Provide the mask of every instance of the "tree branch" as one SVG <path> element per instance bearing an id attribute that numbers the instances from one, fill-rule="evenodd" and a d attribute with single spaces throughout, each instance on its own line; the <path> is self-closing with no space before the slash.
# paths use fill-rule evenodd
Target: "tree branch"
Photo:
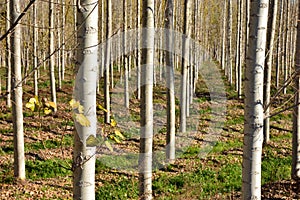
<path id="1" fill-rule="evenodd" d="M 19 16 L 16 21 L 12 25 L 6 33 L 0 37 L 0 42 L 6 38 L 13 30 L 18 24 L 18 23 L 25 15 L 28 10 L 33 4 L 36 1 L 34 0 L 30 0 L 29 4 L 27 5 L 23 11 Z"/>

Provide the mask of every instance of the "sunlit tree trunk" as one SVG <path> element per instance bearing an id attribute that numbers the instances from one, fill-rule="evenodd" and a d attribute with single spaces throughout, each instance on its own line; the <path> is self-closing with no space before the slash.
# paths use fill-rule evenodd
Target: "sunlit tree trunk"
<path id="1" fill-rule="evenodd" d="M 237 23 L 236 40 L 236 45 L 235 68 L 235 87 L 236 91 L 239 91 L 239 79 L 240 81 L 239 75 L 240 63 L 241 55 L 242 55 L 240 51 L 240 47 L 242 42 L 240 36 L 242 35 L 241 32 L 241 18 L 240 11 L 241 9 L 240 0 L 237 0 Z"/>
<path id="2" fill-rule="evenodd" d="M 154 57 L 154 17 L 155 9 L 154 0 L 143 0 L 143 27 L 148 29 L 142 33 L 142 41 L 146 43 L 147 48 L 142 49 L 142 66 L 141 73 L 142 77 L 141 79 L 142 83 L 141 90 L 141 124 L 140 148 L 139 161 L 139 193 L 140 199 L 148 200 L 152 199 L 152 157 L 153 135 L 153 79 Z"/>
<path id="3" fill-rule="evenodd" d="M 244 137 L 243 160 L 243 169 L 242 176 L 243 180 L 242 185 L 243 199 L 247 200 L 252 199 L 261 199 L 261 161 L 263 137 L 263 119 L 264 115 L 263 110 L 263 97 L 264 65 L 265 57 L 266 37 L 268 13 L 268 7 L 269 3 L 268 0 L 251 0 L 250 14 L 249 43 L 247 54 L 245 81 L 245 110 Z"/>
<path id="4" fill-rule="evenodd" d="M 284 79 L 283 83 L 284 85 L 288 78 L 289 63 L 290 47 L 289 49 L 290 43 L 290 27 L 289 29 L 290 23 L 290 1 L 286 0 L 286 9 L 284 13 L 285 13 L 285 18 L 284 22 L 285 26 L 284 33 L 284 45 L 285 43 L 284 52 L 283 63 L 284 75 Z M 284 87 L 283 92 L 285 95 L 287 92 L 287 87 Z"/>
<path id="5" fill-rule="evenodd" d="M 272 8 L 270 8 L 269 17 L 270 22 L 269 20 L 270 27 L 268 27 L 268 32 L 269 32 L 267 41 L 269 45 L 268 46 L 268 52 L 265 70 L 265 75 L 264 80 L 265 78 L 264 84 L 265 82 L 264 93 L 264 106 L 267 106 L 265 110 L 265 116 L 269 116 L 270 110 L 270 105 L 269 107 L 270 100 L 271 94 L 270 96 L 271 88 L 271 80 L 272 68 L 273 60 L 274 42 L 276 29 L 277 13 L 277 1 L 279 0 L 271 0 L 271 4 Z M 268 143 L 270 138 L 269 134 L 270 130 L 270 119 L 269 117 L 264 120 L 264 143 L 266 144 Z"/>
<path id="6" fill-rule="evenodd" d="M 175 124 L 175 100 L 174 73 L 174 61 L 173 63 L 174 58 L 173 53 L 170 51 L 166 51 L 166 64 L 167 70 L 166 68 L 167 88 L 167 136 L 166 141 L 167 145 L 166 152 L 166 157 L 167 161 L 171 163 L 174 162 L 175 158 L 175 131 L 176 133 Z M 172 49 L 174 48 L 173 43 L 174 39 L 173 38 L 173 14 L 174 4 L 173 0 L 168 0 L 167 3 L 166 7 L 165 20 L 165 28 L 171 32 L 166 32 L 166 43 L 167 49 L 171 50 Z"/>
<path id="7" fill-rule="evenodd" d="M 12 98 L 13 120 L 14 144 L 14 176 L 18 179 L 25 180 L 25 165 L 24 142 L 23 119 L 22 97 L 23 97 L 22 83 L 21 60 L 21 28 L 18 24 L 14 29 L 14 30 L 11 34 L 11 52 L 12 58 L 11 56 L 12 78 Z M 13 24 L 21 13 L 20 8 L 20 1 L 16 0 L 12 0 L 10 3 L 10 20 L 12 24 Z"/>
<path id="8" fill-rule="evenodd" d="M 54 53 L 54 3 L 53 1 L 49 1 L 49 56 L 50 56 L 49 61 L 49 72 L 50 78 L 51 96 L 51 101 L 53 101 L 56 105 L 56 90 L 55 71 L 55 59 L 54 55 L 50 55 L 52 54 Z M 56 112 L 56 107 L 55 110 Z"/>
<path id="9" fill-rule="evenodd" d="M 11 70 L 11 49 L 10 51 L 11 46 L 11 42 L 10 37 L 6 37 L 6 57 L 7 71 L 6 88 L 7 95 L 6 98 L 6 104 L 9 109 L 12 105 L 11 104 L 11 75 L 12 77 Z M 6 18 L 7 16 L 6 25 L 6 31 L 8 31 L 10 27 L 10 14 L 11 10 L 10 7 L 10 3 L 7 3 L 7 11 Z"/>
<path id="10" fill-rule="evenodd" d="M 227 4 L 227 0 L 224 0 L 223 3 L 224 4 L 223 17 L 222 35 L 222 53 L 221 64 L 222 70 L 225 70 L 226 60 L 226 32 L 227 34 L 226 27 L 226 17 L 227 17 L 226 13 L 227 9 L 226 10 Z"/>
<path id="11" fill-rule="evenodd" d="M 297 75 L 294 80 L 295 84 L 295 106 L 293 114 L 293 129 L 292 148 L 292 170 L 291 172 L 292 178 L 298 182 L 300 181 L 300 55 L 300 28 L 299 24 L 300 16 L 300 3 L 298 3 L 298 21 L 297 30 L 296 49 L 295 64 L 295 68 Z"/>
<path id="12" fill-rule="evenodd" d="M 66 25 L 65 21 L 67 16 L 66 17 L 65 6 L 65 2 L 66 4 L 65 0 L 61 0 L 62 16 L 62 39 L 61 56 L 61 77 L 63 81 L 65 78 L 65 59 L 66 61 L 65 56 L 66 58 L 65 53 L 65 23 Z"/>
<path id="13" fill-rule="evenodd" d="M 129 59 L 129 55 L 124 55 L 124 91 L 124 101 L 125 105 L 123 105 L 127 108 L 129 108 L 129 84 L 128 86 L 129 78 L 129 64 L 130 66 Z M 127 32 L 126 34 L 127 28 L 127 5 L 126 0 L 123 0 L 123 15 L 124 27 L 123 40 L 123 44 L 124 52 L 126 52 L 127 44 L 126 38 Z"/>
<path id="14" fill-rule="evenodd" d="M 136 69 L 137 83 L 137 99 L 140 99 L 141 97 L 141 91 L 140 87 L 141 83 L 141 69 L 140 62 L 141 58 L 140 49 L 140 42 L 139 37 L 140 39 L 140 33 L 141 35 L 139 28 L 140 30 L 140 11 L 141 7 L 140 4 L 140 0 L 137 0 L 137 53 L 137 65 Z"/>
<path id="15" fill-rule="evenodd" d="M 282 42 L 283 34 L 282 30 L 283 28 L 284 4 L 284 0 L 280 1 L 280 14 L 279 19 L 280 17 L 279 24 L 279 32 L 277 42 L 278 40 L 277 51 L 277 57 L 276 74 L 276 86 L 277 90 L 279 88 L 280 78 L 280 67 L 282 67 L 282 57 L 281 55 L 283 54 L 282 49 Z"/>
<path id="16" fill-rule="evenodd" d="M 239 60 L 238 75 L 238 96 L 241 100 L 242 96 L 242 81 L 243 71 L 243 67 L 245 60 L 245 47 L 243 47 L 247 44 L 245 44 L 246 40 L 243 33 L 244 29 L 243 22 L 244 22 L 243 18 L 244 14 L 244 0 L 240 0 L 239 4 L 240 4 L 240 24 L 240 50 L 239 48 L 240 56 Z"/>
<path id="17" fill-rule="evenodd" d="M 98 70 L 98 4 L 97 0 L 80 0 L 77 5 L 78 10 L 77 14 L 78 24 L 78 43 L 79 45 L 77 53 L 77 67 L 78 71 L 75 82 L 75 89 L 74 94 L 75 100 L 80 102 L 84 109 L 84 115 L 89 121 L 91 125 L 84 125 L 76 120 L 75 123 L 76 130 L 75 135 L 73 159 L 73 199 L 80 199 L 95 200 L 95 159 L 96 147 L 87 145 L 87 137 L 96 137 L 97 126 L 96 109 L 96 93 Z"/>
<path id="18" fill-rule="evenodd" d="M 228 7 L 227 28 L 228 32 L 227 33 L 227 66 L 226 66 L 228 69 L 227 74 L 230 85 L 231 84 L 233 83 L 232 74 L 233 69 L 232 68 L 232 4 L 231 0 L 229 1 L 228 2 Z"/>
<path id="19" fill-rule="evenodd" d="M 189 63 L 190 62 L 185 59 L 189 58 L 189 45 L 190 29 L 189 25 L 190 17 L 191 5 L 192 1 L 190 0 L 185 0 L 185 4 L 184 23 L 184 33 L 187 37 L 188 38 L 184 38 L 182 51 L 183 58 L 182 58 L 181 79 L 181 85 L 180 92 L 181 90 L 180 99 L 180 126 L 179 131 L 182 132 L 186 132 L 186 127 L 187 107 L 187 84 L 188 86 L 187 77 L 187 72 Z"/>
<path id="20" fill-rule="evenodd" d="M 34 92 L 35 96 L 38 96 L 38 63 L 37 50 L 38 42 L 37 38 L 38 34 L 37 25 L 37 9 L 36 4 L 33 4 L 33 20 L 34 24 L 33 31 L 33 59 L 34 77 Z"/>
<path id="21" fill-rule="evenodd" d="M 110 58 L 111 44 L 109 40 L 111 36 L 112 28 L 112 18 L 111 20 L 112 14 L 112 9 L 111 5 L 112 5 L 110 0 L 107 0 L 107 19 L 106 30 L 107 28 L 106 37 L 107 41 L 106 42 L 105 58 L 104 79 L 104 101 L 105 109 L 108 111 L 106 112 L 105 113 L 105 121 L 106 123 L 110 123 Z"/>

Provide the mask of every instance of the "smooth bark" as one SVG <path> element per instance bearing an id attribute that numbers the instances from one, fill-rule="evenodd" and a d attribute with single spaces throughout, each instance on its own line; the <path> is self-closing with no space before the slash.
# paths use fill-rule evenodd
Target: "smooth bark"
<path id="1" fill-rule="evenodd" d="M 147 47 L 142 50 L 142 54 L 141 56 L 142 62 L 141 77 L 142 75 L 141 98 L 141 112 L 140 110 L 141 120 L 140 124 L 141 126 L 140 146 L 139 163 L 139 195 L 140 199 L 148 200 L 152 199 L 152 162 L 153 130 L 153 84 L 154 52 L 154 15 L 155 11 L 154 0 L 143 0 L 143 27 L 148 29 L 142 33 L 143 42 L 145 42 Z"/>
<path id="2" fill-rule="evenodd" d="M 293 128 L 292 147 L 292 169 L 291 174 L 292 178 L 298 182 L 299 182 L 300 178 L 300 103 L 300 56 L 295 56 L 295 68 L 297 75 L 294 80 L 295 86 L 295 105 L 293 115 Z M 297 29 L 296 50 L 296 55 L 300 55 L 300 28 L 299 24 L 300 16 L 300 3 L 298 3 L 298 20 Z"/>
<path id="3" fill-rule="evenodd" d="M 263 109 L 263 98 L 264 64 L 265 58 L 266 38 L 268 11 L 268 7 L 269 3 L 268 0 L 255 0 L 251 1 L 250 14 L 249 41 L 249 45 L 247 53 L 245 80 L 245 109 L 244 136 L 243 159 L 242 180 L 243 178 L 242 187 L 243 199 L 247 200 L 252 199 L 261 199 L 261 161 L 263 137 L 263 120 L 264 116 Z"/>
<path id="4" fill-rule="evenodd" d="M 75 89 L 74 94 L 75 100 L 80 102 L 84 109 L 83 115 L 87 118 L 91 125 L 85 125 L 75 120 L 75 125 L 76 129 L 74 139 L 73 168 L 73 199 L 82 199 L 95 200 L 95 165 L 96 157 L 95 159 L 96 147 L 87 145 L 87 137 L 96 137 L 97 127 L 96 104 L 96 94 L 98 70 L 98 4 L 97 0 L 80 0 L 77 5 L 78 10 L 77 15 L 78 23 L 77 27 L 78 31 L 78 37 L 77 66 L 78 71 L 75 82 Z"/>
<path id="5" fill-rule="evenodd" d="M 11 56 L 12 78 L 12 101 L 13 121 L 14 143 L 14 175 L 17 179 L 21 180 L 25 180 L 25 164 L 24 141 L 23 115 L 22 100 L 23 95 L 22 84 L 21 59 L 21 27 L 18 23 L 15 28 L 11 35 L 11 52 L 12 58 Z M 17 0 L 11 0 L 10 3 L 10 13 L 11 15 L 9 19 L 13 23 L 15 22 L 20 14 L 20 2 Z"/>

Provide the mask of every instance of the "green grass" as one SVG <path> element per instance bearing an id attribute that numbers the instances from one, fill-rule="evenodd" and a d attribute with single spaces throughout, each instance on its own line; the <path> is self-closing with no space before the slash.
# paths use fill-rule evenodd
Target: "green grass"
<path id="1" fill-rule="evenodd" d="M 215 145 L 212 150 L 213 153 L 221 153 L 225 151 L 227 151 L 231 149 L 242 148 L 243 144 L 243 142 L 239 140 L 241 139 L 236 138 L 236 139 L 225 142 L 223 142 L 217 141 Z"/>
<path id="2" fill-rule="evenodd" d="M 231 118 L 226 120 L 225 125 L 230 126 L 230 125 L 243 124 L 244 122 L 244 116 L 242 115 L 240 116 L 235 116 Z"/>
<path id="3" fill-rule="evenodd" d="M 42 149 L 48 149 L 59 148 L 62 146 L 72 146 L 73 144 L 73 136 L 71 135 L 64 135 L 62 139 L 45 140 L 42 142 L 43 141 L 38 141 L 29 143 L 25 143 L 25 151 L 37 150 Z"/>
<path id="4" fill-rule="evenodd" d="M 72 174 L 71 170 L 65 168 L 68 168 L 71 162 L 70 160 L 50 159 L 48 160 L 42 161 L 38 160 L 32 161 L 30 160 L 26 161 L 26 173 L 28 178 L 32 180 L 35 180 L 43 178 L 49 178 L 62 177 L 71 176 Z"/>
<path id="5" fill-rule="evenodd" d="M 134 199 L 138 199 L 138 189 L 137 180 L 133 180 L 132 178 L 128 178 L 128 177 L 124 175 L 119 177 L 116 181 L 112 183 L 113 182 L 103 180 L 103 186 L 100 186 L 96 191 L 96 199 L 103 199 L 112 200 L 117 199 L 121 200 Z"/>

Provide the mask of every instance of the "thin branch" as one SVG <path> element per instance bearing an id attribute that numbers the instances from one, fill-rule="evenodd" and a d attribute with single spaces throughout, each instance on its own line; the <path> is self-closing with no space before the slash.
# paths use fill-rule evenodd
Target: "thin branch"
<path id="1" fill-rule="evenodd" d="M 276 98 L 283 90 L 285 88 L 291 83 L 297 74 L 296 72 L 293 72 L 289 78 L 285 81 L 284 85 L 280 86 L 282 87 L 278 89 L 274 96 L 273 96 L 268 104 L 264 106 L 264 113 L 267 110 L 274 101 Z"/>
<path id="2" fill-rule="evenodd" d="M 264 117 L 264 119 L 270 118 L 274 116 L 282 113 L 299 105 L 300 105 L 300 103 L 296 103 L 298 104 L 295 104 L 282 110 L 270 115 Z"/>
<path id="3" fill-rule="evenodd" d="M 33 4 L 36 1 L 34 0 L 30 0 L 29 4 L 26 7 L 23 11 L 18 17 L 16 20 L 5 34 L 0 37 L 0 42 L 6 38 L 13 30 L 18 24 L 18 23 L 25 15 L 28 10 Z"/>

